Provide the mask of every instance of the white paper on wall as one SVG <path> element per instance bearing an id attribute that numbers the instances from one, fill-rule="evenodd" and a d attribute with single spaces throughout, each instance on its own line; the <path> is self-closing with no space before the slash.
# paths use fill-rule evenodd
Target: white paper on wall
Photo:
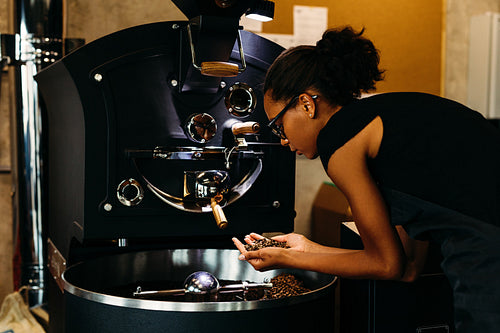
<path id="1" fill-rule="evenodd" d="M 318 40 L 320 40 L 323 33 L 327 28 L 328 24 L 328 7 L 306 6 L 293 5 L 293 17 L 294 35 L 295 41 L 299 44 L 315 45 Z"/>
<path id="2" fill-rule="evenodd" d="M 295 5 L 293 8 L 293 25 L 294 35 L 286 34 L 257 33 L 261 36 L 287 48 L 299 45 L 315 45 L 318 40 L 320 40 L 323 33 L 328 27 L 328 7 L 304 6 Z"/>

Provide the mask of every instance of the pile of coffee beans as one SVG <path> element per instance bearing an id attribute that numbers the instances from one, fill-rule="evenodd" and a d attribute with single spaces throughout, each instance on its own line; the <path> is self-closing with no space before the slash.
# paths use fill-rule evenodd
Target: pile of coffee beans
<path id="1" fill-rule="evenodd" d="M 282 273 L 270 279 L 273 286 L 269 289 L 256 288 L 248 290 L 242 298 L 240 294 L 234 292 L 228 293 L 222 293 L 218 295 L 218 301 L 236 301 L 244 299 L 248 301 L 253 300 L 271 300 L 300 295 L 311 291 L 311 289 L 306 288 L 303 281 L 292 274 L 288 273 Z M 235 281 L 221 281 L 222 285 L 226 284 L 235 283 Z"/>
<path id="2" fill-rule="evenodd" d="M 281 242 L 274 240 L 266 238 L 262 238 L 253 242 L 253 244 L 246 244 L 244 248 L 248 251 L 255 251 L 264 248 L 269 247 L 273 247 L 290 248 L 290 246 L 288 246 L 286 242 Z"/>
<path id="3" fill-rule="evenodd" d="M 273 285 L 270 291 L 265 295 L 265 299 L 277 299 L 287 297 L 300 295 L 307 292 L 312 291 L 304 286 L 304 282 L 293 275 L 288 273 L 282 273 L 277 276 L 271 279 L 270 281 Z"/>

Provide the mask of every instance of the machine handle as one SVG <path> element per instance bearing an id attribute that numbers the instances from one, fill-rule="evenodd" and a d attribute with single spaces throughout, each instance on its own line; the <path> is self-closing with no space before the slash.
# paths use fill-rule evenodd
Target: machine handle
<path id="1" fill-rule="evenodd" d="M 226 62 L 211 61 L 209 62 L 202 62 L 200 68 L 201 74 L 206 76 L 223 77 L 234 77 L 238 75 L 239 71 L 239 67 L 237 64 Z"/>
<path id="2" fill-rule="evenodd" d="M 246 63 L 242 44 L 241 39 L 240 31 L 238 29 L 237 39 L 239 50 L 241 63 L 242 67 L 241 68 L 236 64 L 225 62 L 214 61 L 208 62 L 201 62 L 201 66 L 197 65 L 195 50 L 191 30 L 191 24 L 187 24 L 187 32 L 191 53 L 191 58 L 193 67 L 200 71 L 204 75 L 208 76 L 225 77 L 232 77 L 237 76 L 238 73 L 243 73 L 246 69 Z"/>
<path id="3" fill-rule="evenodd" d="M 260 124 L 257 122 L 248 121 L 250 122 L 239 122 L 232 125 L 232 132 L 234 135 L 245 134 L 254 134 L 259 132 L 260 128 Z"/>
<path id="4" fill-rule="evenodd" d="M 228 222 L 223 211 L 221 207 L 218 203 L 216 199 L 217 198 L 211 198 L 211 203 L 212 211 L 216 221 L 217 225 L 220 229 L 223 229 L 227 227 L 228 223 Z"/>

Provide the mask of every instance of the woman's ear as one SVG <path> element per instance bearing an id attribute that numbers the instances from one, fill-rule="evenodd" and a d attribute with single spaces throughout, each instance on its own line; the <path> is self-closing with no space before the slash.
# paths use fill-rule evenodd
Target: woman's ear
<path id="1" fill-rule="evenodd" d="M 299 96 L 299 104 L 300 106 L 307 115 L 307 117 L 312 119 L 315 117 L 316 113 L 316 106 L 312 97 L 308 94 L 304 93 Z"/>

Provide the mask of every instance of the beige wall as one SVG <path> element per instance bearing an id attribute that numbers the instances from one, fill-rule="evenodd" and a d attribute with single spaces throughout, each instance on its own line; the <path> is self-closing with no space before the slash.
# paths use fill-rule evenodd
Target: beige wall
<path id="1" fill-rule="evenodd" d="M 381 53 L 381 67 L 386 69 L 386 79 L 378 84 L 379 92 L 396 91 L 418 91 L 440 95 L 441 58 L 442 22 L 443 0 L 424 0 L 412 1 L 390 0 L 337 0 L 333 1 L 311 0 L 275 0 L 277 13 L 274 20 L 264 25 L 264 32 L 277 33 L 293 33 L 292 11 L 293 5 L 328 6 L 328 23 L 329 27 L 349 25 L 358 30 L 365 28 L 365 35 L 372 40 Z"/>
<path id="2" fill-rule="evenodd" d="M 159 21 L 180 20 L 187 20 L 184 15 L 171 1 L 165 0 L 148 0 L 144 1 L 130 0 L 114 0 L 110 1 L 94 0 L 66 0 L 66 37 L 71 38 L 83 38 L 88 42 L 118 30 L 137 25 Z"/>
<path id="3" fill-rule="evenodd" d="M 356 29 L 366 25 L 368 37 L 373 38 L 382 52 L 383 65 L 388 71 L 388 79 L 392 80 L 394 71 L 400 76 L 399 82 L 408 81 L 408 85 L 397 86 L 380 86 L 384 90 L 424 90 L 412 85 L 414 72 L 407 65 L 403 65 L 406 55 L 397 52 L 404 50 L 410 54 L 414 48 L 421 48 L 426 39 L 430 39 L 434 50 L 441 39 L 441 26 L 437 23 L 431 31 L 423 29 L 427 18 L 437 22 L 436 15 L 440 15 L 441 1 L 424 1 L 429 6 L 411 7 L 411 3 L 425 3 L 418 1 L 354 1 L 341 0 L 329 2 L 317 0 L 276 0 L 277 8 L 293 4 L 325 6 L 330 3 L 329 20 L 330 26 L 351 23 Z M 108 1 L 88 0 L 66 0 L 67 20 L 66 37 L 85 38 L 88 42 L 117 30 L 136 25 L 155 21 L 184 19 L 183 14 L 167 0 L 149 0 L 140 2 L 135 0 L 112 0 Z M 444 95 L 461 101 L 465 101 L 466 89 L 468 20 L 471 15 L 489 11 L 500 11 L 498 0 L 446 0 L 445 11 L 446 16 L 445 39 L 446 50 L 444 71 L 440 66 L 440 62 L 435 57 L 430 60 L 423 55 L 417 62 L 422 75 L 433 81 L 429 89 L 436 92 L 435 71 L 444 72 Z M 0 171 L 0 212 L 0 300 L 12 289 L 11 266 L 12 250 L 11 175 L 4 171 L 10 167 L 9 101 L 5 92 L 10 88 L 5 81 L 6 75 L 2 75 L 2 82 L 0 104 Z M 296 231 L 309 235 L 309 216 L 312 201 L 321 182 L 327 179 L 318 160 L 310 161 L 299 157 L 297 164 L 296 208 L 298 213 L 296 224 Z M 291 24 L 291 12 L 273 22 L 264 26 L 264 32 L 274 32 L 291 33 L 285 24 Z M 8 27 L 10 7 L 14 0 L 0 0 L 0 33 L 11 33 Z M 418 38 L 410 38 L 401 32 L 403 28 L 417 31 Z M 381 25 L 385 26 L 390 34 L 381 32 Z M 405 14 L 411 14 L 411 20 L 403 20 Z"/>
<path id="4" fill-rule="evenodd" d="M 444 96 L 465 104 L 467 97 L 467 79 L 468 57 L 469 23 L 471 16 L 485 13 L 486 12 L 500 12 L 500 1 L 496 0 L 446 0 L 446 24 L 445 53 L 445 63 L 444 80 L 445 84 L 444 91 Z"/>
<path id="5" fill-rule="evenodd" d="M 5 295 L 11 292 L 13 288 L 12 283 L 12 219 L 11 198 L 12 184 L 10 171 L 10 111 L 9 86 L 7 80 L 8 74 L 1 73 L 0 102 L 0 236 L 0 302 Z M 10 7 L 10 1 L 4 0 L 0 0 L 0 33 L 12 33 L 9 28 L 10 18 L 8 14 L 11 12 Z"/>

